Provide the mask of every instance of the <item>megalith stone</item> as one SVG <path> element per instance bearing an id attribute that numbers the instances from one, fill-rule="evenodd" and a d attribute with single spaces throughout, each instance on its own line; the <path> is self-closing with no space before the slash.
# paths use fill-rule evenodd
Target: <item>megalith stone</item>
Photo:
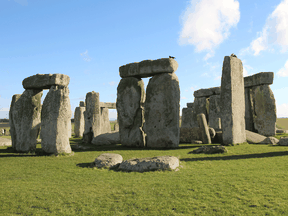
<path id="1" fill-rule="evenodd" d="M 202 142 L 206 144 L 211 144 L 211 139 L 208 125 L 207 124 L 206 118 L 204 114 L 202 113 L 200 114 L 198 114 L 197 117 L 198 124 L 200 129 L 201 137 Z"/>
<path id="2" fill-rule="evenodd" d="M 137 78 L 131 77 L 121 79 L 117 88 L 117 101 L 116 103 L 118 119 L 121 144 L 125 146 L 130 146 L 145 147 L 145 138 L 143 130 L 142 130 L 144 118 L 143 104 L 145 100 L 145 95 L 144 84 L 143 80 Z"/>
<path id="3" fill-rule="evenodd" d="M 221 120 L 223 144 L 225 145 L 230 144 L 238 144 L 246 142 L 245 125 L 245 111 L 244 90 L 243 67 L 241 60 L 236 57 L 230 56 L 225 56 L 223 64 L 222 72 L 221 85 L 221 95 L 220 100 Z"/>
<path id="4" fill-rule="evenodd" d="M 150 78 L 147 88 L 145 106 L 145 117 L 144 130 L 147 135 L 146 138 L 146 143 L 147 147 L 156 148 L 169 148 L 178 147 L 179 143 L 179 137 L 180 133 L 179 128 L 180 91 L 178 78 L 175 73 L 164 73 L 162 74 L 156 75 Z"/>
<path id="5" fill-rule="evenodd" d="M 252 87 L 253 100 L 254 104 L 254 113 L 255 113 L 253 121 L 254 121 L 254 127 L 257 132 L 262 135 L 267 136 L 271 136 L 275 135 L 276 123 L 277 116 L 276 113 L 276 105 L 274 96 L 272 91 L 269 86 L 269 85 L 264 84 L 266 85 L 263 85 Z"/>
<path id="6" fill-rule="evenodd" d="M 101 127 L 100 125 L 101 129 L 101 134 L 108 133 L 112 132 L 111 131 L 111 127 L 109 117 L 109 109 L 105 107 L 102 107 L 100 108 L 101 112 Z"/>
<path id="7" fill-rule="evenodd" d="M 41 130 L 40 135 L 42 140 L 41 145 L 44 152 L 51 154 L 67 153 L 71 153 L 71 149 L 69 139 L 69 124 L 71 124 L 71 108 L 69 96 L 69 91 L 68 87 L 58 86 L 51 86 L 51 87 L 44 100 L 41 113 Z"/>
<path id="8" fill-rule="evenodd" d="M 208 97 L 212 95 L 220 95 L 221 92 L 221 88 L 219 87 L 211 87 L 213 88 L 201 89 L 194 91 L 194 93 L 193 94 L 195 98 L 198 97 Z"/>
<path id="9" fill-rule="evenodd" d="M 261 72 L 250 76 L 244 77 L 244 86 L 245 88 L 250 87 L 266 84 L 267 85 L 273 84 L 274 74 L 273 72 Z"/>
<path id="10" fill-rule="evenodd" d="M 75 109 L 74 118 L 74 131 L 75 137 L 82 137 L 84 132 L 85 126 L 84 112 L 86 108 L 81 106 L 80 107 L 76 107 Z"/>
<path id="11" fill-rule="evenodd" d="M 83 135 L 83 141 L 87 143 L 91 142 L 93 138 L 101 134 L 101 112 L 99 104 L 100 102 L 99 93 L 97 92 L 92 91 L 87 93 L 85 102 L 86 104 L 86 109 L 84 113 L 85 125 L 85 129 Z"/>
<path id="12" fill-rule="evenodd" d="M 194 99 L 194 103 L 193 116 L 193 120 L 191 124 L 194 126 L 192 127 L 198 127 L 197 115 L 201 113 L 203 113 L 204 114 L 206 119 L 209 121 L 207 109 L 207 102 L 208 102 L 206 97 L 197 97 L 195 98 Z"/>
<path id="13" fill-rule="evenodd" d="M 181 127 L 180 130 L 180 137 L 179 142 L 182 143 L 191 143 L 196 140 L 202 140 L 201 136 L 200 129 L 199 127 Z"/>
<path id="14" fill-rule="evenodd" d="M 250 88 L 245 88 L 245 126 L 246 130 L 253 131 L 253 132 L 255 131 L 254 126 L 253 118 L 254 108 L 253 97 L 252 93 L 252 89 Z"/>
<path id="15" fill-rule="evenodd" d="M 24 91 L 22 95 L 21 94 L 13 95 L 10 109 L 9 114 L 10 134 L 11 132 L 12 145 L 13 149 L 18 152 L 33 152 L 36 150 L 37 138 L 39 134 L 41 122 L 41 98 L 44 93 L 40 90 L 36 90 L 30 89 Z"/>
<path id="16" fill-rule="evenodd" d="M 183 107 L 182 112 L 181 127 L 195 127 L 199 126 L 193 121 L 193 108 L 184 108 Z"/>
<path id="17" fill-rule="evenodd" d="M 112 168 L 116 166 L 116 167 L 120 165 L 121 162 L 122 164 L 123 158 L 120 154 L 110 153 L 103 153 L 95 159 L 95 160 L 92 164 L 92 166 L 94 166 L 98 168 Z"/>
<path id="18" fill-rule="evenodd" d="M 220 106 L 220 95 L 211 95 L 209 98 L 209 127 L 211 127 L 217 130 L 217 129 L 221 129 L 221 125 L 219 119 L 220 117 L 221 119 Z"/>

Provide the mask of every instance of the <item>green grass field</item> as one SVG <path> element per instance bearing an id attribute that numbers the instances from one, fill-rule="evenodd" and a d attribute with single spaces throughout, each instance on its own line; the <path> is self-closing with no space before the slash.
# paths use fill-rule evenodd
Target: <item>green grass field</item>
<path id="1" fill-rule="evenodd" d="M 249 144 L 227 147 L 228 152 L 224 154 L 207 155 L 203 154 L 188 154 L 200 145 L 193 144 L 182 144 L 178 149 L 168 150 L 157 150 L 126 148 L 120 145 L 101 147 L 89 145 L 92 149 L 87 151 L 79 150 L 74 150 L 74 156 L 42 156 L 35 154 L 23 154 L 13 153 L 11 148 L 0 147 L 0 215 L 152 215 L 267 215 L 288 215 L 288 189 L 287 185 L 288 161 L 288 146 L 256 145 Z M 180 171 L 159 171 L 143 173 L 134 173 L 118 172 L 105 169 L 95 169 L 89 167 L 96 157 L 105 152 L 121 154 L 126 159 L 166 155 L 177 156 L 180 160 Z M 70 138 L 71 147 L 81 142 L 80 138 Z M 40 151 L 41 145 L 37 144 L 37 152 Z"/>

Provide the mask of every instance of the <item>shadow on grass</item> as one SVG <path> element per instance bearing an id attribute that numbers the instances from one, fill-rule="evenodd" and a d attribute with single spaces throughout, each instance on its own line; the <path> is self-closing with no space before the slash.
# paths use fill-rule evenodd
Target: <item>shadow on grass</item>
<path id="1" fill-rule="evenodd" d="M 281 151 L 279 152 L 258 153 L 253 154 L 237 155 L 226 156 L 216 157 L 211 157 L 193 158 L 183 158 L 179 160 L 181 161 L 189 162 L 194 161 L 207 161 L 224 160 L 235 160 L 244 159 L 257 158 L 274 157 L 282 156 L 286 156 L 288 155 L 288 151 Z"/>
<path id="2" fill-rule="evenodd" d="M 91 163 L 80 163 L 75 166 L 77 166 L 83 168 L 91 168 Z"/>

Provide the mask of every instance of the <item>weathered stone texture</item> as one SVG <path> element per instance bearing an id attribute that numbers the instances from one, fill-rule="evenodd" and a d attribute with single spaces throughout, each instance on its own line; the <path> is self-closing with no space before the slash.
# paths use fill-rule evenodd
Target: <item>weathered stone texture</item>
<path id="1" fill-rule="evenodd" d="M 95 145 L 100 145 L 98 146 L 104 145 L 108 145 L 119 144 L 121 143 L 120 138 L 119 132 L 114 132 L 110 133 L 107 133 L 101 134 L 97 136 L 94 138 L 93 139 L 91 143 Z"/>
<path id="2" fill-rule="evenodd" d="M 197 115 L 201 113 L 203 113 L 208 121 L 209 121 L 208 112 L 207 113 L 208 98 L 204 97 L 196 97 L 198 98 L 194 98 L 194 103 L 193 116 L 193 120 L 191 124 L 194 127 L 198 127 Z"/>
<path id="3" fill-rule="evenodd" d="M 152 76 L 161 73 L 172 73 L 176 71 L 178 67 L 178 65 L 177 61 L 172 58 L 160 58 L 162 59 L 152 60 L 144 60 L 144 61 L 127 64 L 119 68 L 119 73 L 121 78 L 132 77 L 143 78 Z"/>
<path id="4" fill-rule="evenodd" d="M 205 115 L 202 113 L 200 114 L 198 114 L 197 117 L 198 124 L 200 129 L 201 137 L 202 142 L 206 144 L 211 144 L 211 139 L 209 131 L 209 127 L 208 127 Z"/>
<path id="5" fill-rule="evenodd" d="M 39 134 L 41 122 L 41 99 L 43 92 L 39 90 L 25 90 L 22 95 L 13 95 L 9 115 L 9 121 L 11 133 L 12 145 L 13 149 L 18 152 L 32 152 L 36 150 L 37 138 Z"/>
<path id="6" fill-rule="evenodd" d="M 146 138 L 146 143 L 147 147 L 156 148 L 169 148 L 178 147 L 179 143 L 179 137 L 180 133 L 179 128 L 179 113 L 180 91 L 178 78 L 175 73 L 165 73 L 156 75 L 151 78 L 150 79 L 147 87 L 147 91 L 145 105 L 145 117 L 144 130 L 147 135 Z"/>
<path id="7" fill-rule="evenodd" d="M 254 126 L 253 117 L 254 107 L 253 100 L 252 89 L 250 88 L 245 88 L 245 126 L 246 130 L 253 131 L 255 131 Z"/>
<path id="8" fill-rule="evenodd" d="M 191 152 L 189 152 L 189 154 L 192 153 L 198 154 L 201 153 L 208 154 L 212 154 L 225 153 L 229 151 L 223 146 L 201 146 L 200 148 L 196 149 Z"/>
<path id="9" fill-rule="evenodd" d="M 221 88 L 219 87 L 212 87 L 214 88 L 201 89 L 194 91 L 193 96 L 194 94 L 195 99 L 197 97 L 208 97 L 212 95 L 220 95 L 221 91 Z"/>
<path id="10" fill-rule="evenodd" d="M 11 146 L 12 145 L 12 141 L 9 139 L 4 138 L 0 137 L 0 146 Z"/>
<path id="11" fill-rule="evenodd" d="M 71 153 L 71 149 L 69 139 L 69 128 L 69 124 L 71 124 L 71 108 L 69 96 L 69 91 L 68 87 L 58 86 L 52 86 L 46 96 L 43 103 L 41 114 L 41 131 L 40 135 L 42 140 L 41 145 L 44 152 L 53 154 L 64 153 Z"/>
<path id="12" fill-rule="evenodd" d="M 82 137 L 84 132 L 85 126 L 84 112 L 86 108 L 84 107 L 77 107 L 75 108 L 74 119 L 74 131 L 75 137 Z"/>
<path id="13" fill-rule="evenodd" d="M 105 107 L 102 107 L 100 108 L 101 112 L 101 123 L 100 121 L 101 125 L 101 134 L 108 133 L 112 132 L 111 131 L 111 127 L 109 119 L 109 109 Z"/>
<path id="14" fill-rule="evenodd" d="M 250 87 L 266 84 L 267 85 L 273 84 L 274 74 L 273 72 L 261 72 L 250 76 L 244 77 L 244 86 L 245 88 Z"/>
<path id="15" fill-rule="evenodd" d="M 197 126 L 193 120 L 193 109 L 191 108 L 183 108 L 182 110 L 182 114 L 181 127 L 195 127 Z"/>
<path id="16" fill-rule="evenodd" d="M 221 124 L 223 133 L 222 135 L 224 145 L 230 144 L 234 144 L 246 142 L 245 126 L 245 109 L 244 90 L 243 67 L 241 60 L 235 57 L 229 56 L 225 56 L 222 69 L 221 90 L 220 104 L 221 108 Z"/>
<path id="17" fill-rule="evenodd" d="M 123 157 L 119 154 L 109 153 L 104 153 L 102 154 L 96 158 L 92 165 L 98 168 L 112 168 L 119 165 L 123 161 Z"/>
<path id="18" fill-rule="evenodd" d="M 281 137 L 278 143 L 278 145 L 283 146 L 288 146 L 288 137 Z"/>
<path id="19" fill-rule="evenodd" d="M 187 103 L 187 108 L 190 108 L 194 109 L 194 103 Z"/>
<path id="20" fill-rule="evenodd" d="M 106 102 L 100 102 L 100 104 L 99 104 L 102 109 L 102 107 L 105 108 L 112 109 L 116 109 L 116 103 Z"/>
<path id="21" fill-rule="evenodd" d="M 211 95 L 209 98 L 209 127 L 211 127 L 217 130 L 217 129 L 221 129 L 221 121 L 219 121 L 219 118 L 221 118 L 220 107 L 220 95 Z"/>
<path id="22" fill-rule="evenodd" d="M 50 89 L 51 86 L 56 85 L 60 86 L 67 87 L 70 81 L 70 77 L 68 75 L 60 74 L 37 74 L 32 76 L 31 76 L 24 79 L 22 83 L 24 89 L 37 89 L 41 90 L 46 89 Z"/>
<path id="23" fill-rule="evenodd" d="M 117 88 L 117 100 L 116 104 L 118 117 L 119 129 L 121 144 L 125 146 L 134 146 L 145 147 L 145 138 L 144 133 L 142 129 L 144 118 L 143 104 L 145 100 L 145 95 L 144 84 L 143 80 L 132 77 L 122 78 Z"/>
<path id="24" fill-rule="evenodd" d="M 257 133 L 252 132 L 247 130 L 245 130 L 246 135 L 246 139 L 249 144 L 258 144 L 262 142 L 266 139 L 266 137 Z"/>
<path id="25" fill-rule="evenodd" d="M 191 143 L 195 140 L 202 140 L 201 137 L 200 128 L 198 127 L 191 127 L 193 128 L 189 127 L 185 128 L 186 127 L 181 127 L 180 130 L 180 138 L 179 142 L 182 143 Z"/>
<path id="26" fill-rule="evenodd" d="M 79 106 L 81 107 L 85 107 L 86 106 L 84 101 L 80 101 Z"/>

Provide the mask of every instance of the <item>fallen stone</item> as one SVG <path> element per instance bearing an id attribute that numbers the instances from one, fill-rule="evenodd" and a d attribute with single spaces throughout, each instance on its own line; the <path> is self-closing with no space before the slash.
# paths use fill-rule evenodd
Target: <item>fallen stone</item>
<path id="1" fill-rule="evenodd" d="M 81 106 L 80 107 L 76 107 L 75 109 L 74 118 L 74 131 L 75 137 L 82 137 L 84 132 L 85 127 L 85 123 L 84 114 L 86 108 Z"/>
<path id="2" fill-rule="evenodd" d="M 177 157 L 171 156 L 159 156 L 159 157 L 137 159 L 134 159 L 126 160 L 121 163 L 119 167 L 119 170 L 130 172 L 144 172 L 160 170 L 175 170 L 178 166 L 179 168 L 179 160 Z"/>
<path id="3" fill-rule="evenodd" d="M 193 140 L 192 139 L 191 144 L 201 144 L 204 143 L 200 140 Z"/>
<path id="4" fill-rule="evenodd" d="M 146 146 L 152 148 L 173 148 L 178 147 L 179 143 L 179 138 L 180 134 L 179 127 L 180 91 L 178 78 L 175 73 L 164 73 L 153 76 L 149 81 L 147 88 L 145 106 L 145 121 L 143 129 L 147 135 L 146 138 Z"/>
<path id="5" fill-rule="evenodd" d="M 221 84 L 221 95 L 220 99 L 221 119 L 222 134 L 223 144 L 226 145 L 243 143 L 246 141 L 245 128 L 245 109 L 244 90 L 243 67 L 241 60 L 235 57 L 229 56 L 225 56 L 223 64 Z"/>
<path id="6" fill-rule="evenodd" d="M 211 139 L 209 131 L 209 127 L 208 127 L 206 119 L 204 114 L 202 113 L 200 114 L 198 114 L 197 117 L 198 124 L 200 129 L 201 137 L 202 142 L 206 144 L 211 144 Z"/>
<path id="7" fill-rule="evenodd" d="M 67 87 L 70 81 L 70 77 L 68 75 L 60 74 L 37 74 L 32 76 L 31 76 L 24 79 L 22 83 L 24 89 L 37 89 L 41 90 L 46 89 L 50 89 L 50 87 L 55 85 L 65 87 Z"/>
<path id="8" fill-rule="evenodd" d="M 189 152 L 189 154 L 193 153 L 197 154 L 202 153 L 206 154 L 210 154 L 223 153 L 228 152 L 228 151 L 225 147 L 220 145 L 221 146 L 201 146 L 201 147 L 197 149 L 192 151 L 193 152 Z"/>
<path id="9" fill-rule="evenodd" d="M 186 127 L 181 127 L 180 130 L 180 141 L 178 142 L 183 143 L 193 143 L 194 140 L 201 140 L 200 129 L 199 127 L 192 127 L 194 128 L 189 127 L 185 128 Z"/>
<path id="10" fill-rule="evenodd" d="M 250 76 L 244 77 L 244 86 L 245 88 L 250 87 L 257 86 L 261 85 L 266 84 L 268 85 L 273 84 L 274 74 L 273 72 L 261 72 Z"/>
<path id="11" fill-rule="evenodd" d="M 110 133 L 107 133 L 101 134 L 93 138 L 92 142 L 91 142 L 92 144 L 101 146 L 102 145 L 108 145 L 119 144 L 121 143 L 120 138 L 119 132 L 114 132 Z"/>
<path id="12" fill-rule="evenodd" d="M 12 145 L 12 141 L 9 139 L 4 138 L 0 137 L 0 146 L 11 146 Z"/>
<path id="13" fill-rule="evenodd" d="M 143 80 L 131 77 L 121 79 L 117 88 L 117 100 L 116 104 L 118 117 L 117 119 L 119 124 L 119 129 L 121 144 L 125 146 L 145 147 L 145 137 L 142 128 L 144 120 L 144 115 L 143 104 L 145 100 L 145 95 L 144 84 Z"/>
<path id="14" fill-rule="evenodd" d="M 219 87 L 212 87 L 214 88 L 201 89 L 194 91 L 193 96 L 194 94 L 195 99 L 197 97 L 208 97 L 212 95 L 220 95 L 221 91 L 221 88 Z"/>
<path id="15" fill-rule="evenodd" d="M 249 144 L 258 144 L 262 142 L 266 139 L 266 137 L 257 133 L 252 132 L 247 130 L 245 130 L 246 134 L 246 139 Z"/>
<path id="16" fill-rule="evenodd" d="M 118 165 L 122 163 L 123 159 L 123 158 L 120 154 L 108 153 L 103 153 L 95 159 L 95 160 L 92 164 L 92 166 L 99 168 L 113 168 L 118 166 Z"/>
<path id="17" fill-rule="evenodd" d="M 279 140 L 277 138 L 273 137 L 268 137 L 266 138 L 258 144 L 271 144 L 275 145 L 279 143 Z"/>
<path id="18" fill-rule="evenodd" d="M 278 145 L 283 146 L 288 146 L 288 137 L 281 137 L 278 143 Z"/>
<path id="19" fill-rule="evenodd" d="M 69 91 L 68 87 L 58 86 L 52 86 L 46 96 L 43 103 L 41 114 L 41 129 L 40 136 L 42 140 L 41 145 L 43 151 L 49 154 L 69 153 L 73 152 L 71 150 L 69 139 L 69 134 L 71 130 L 69 128 L 69 124 L 71 124 L 71 108 L 69 96 Z"/>
<path id="20" fill-rule="evenodd" d="M 177 70 L 178 66 L 178 65 L 177 61 L 172 58 L 160 58 L 162 59 L 152 60 L 144 60 L 144 61 L 127 64 L 119 68 L 119 73 L 121 78 L 131 77 L 142 78 L 150 77 L 160 73 L 173 73 Z"/>
<path id="21" fill-rule="evenodd" d="M 221 129 L 221 120 L 220 103 L 220 95 L 211 95 L 209 99 L 209 127 L 210 127 L 217 129 Z"/>

